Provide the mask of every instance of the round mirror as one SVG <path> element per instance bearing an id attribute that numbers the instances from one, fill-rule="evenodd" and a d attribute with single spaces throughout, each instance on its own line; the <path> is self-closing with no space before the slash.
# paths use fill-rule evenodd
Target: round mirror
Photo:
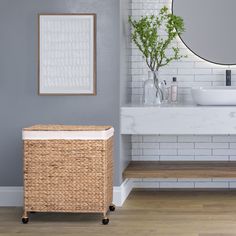
<path id="1" fill-rule="evenodd" d="M 183 18 L 185 26 L 185 32 L 181 35 L 181 39 L 186 46 L 195 54 L 203 59 L 214 63 L 226 65 L 236 65 L 236 12 L 235 14 L 236 6 L 236 0 L 172 0 L 172 10 L 174 15 L 180 16 Z"/>

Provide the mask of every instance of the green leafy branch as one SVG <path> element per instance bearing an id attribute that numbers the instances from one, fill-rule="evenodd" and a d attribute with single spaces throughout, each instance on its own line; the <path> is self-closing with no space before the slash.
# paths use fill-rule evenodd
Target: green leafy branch
<path id="1" fill-rule="evenodd" d="M 149 16 L 144 16 L 137 20 L 133 20 L 132 17 L 129 17 L 129 21 L 133 29 L 131 35 L 132 40 L 144 56 L 147 65 L 151 71 L 158 71 L 160 67 L 166 66 L 166 65 L 175 60 L 178 60 L 186 56 L 181 55 L 179 47 L 171 47 L 171 55 L 167 56 L 167 51 L 170 47 L 171 44 L 176 37 L 184 32 L 184 22 L 182 18 L 174 15 L 168 12 L 168 9 L 165 5 L 160 11 L 158 16 L 153 15 Z"/>

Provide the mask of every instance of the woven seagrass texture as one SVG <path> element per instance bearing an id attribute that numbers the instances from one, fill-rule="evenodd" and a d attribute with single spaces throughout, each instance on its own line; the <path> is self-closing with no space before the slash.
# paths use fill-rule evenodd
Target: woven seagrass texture
<path id="1" fill-rule="evenodd" d="M 35 125 L 33 126 L 28 128 L 24 128 L 23 130 L 28 131 L 105 131 L 113 127 L 109 126 L 82 126 L 64 125 Z"/>
<path id="2" fill-rule="evenodd" d="M 85 140 L 24 140 L 24 182 L 25 186 L 24 193 L 25 211 L 56 212 L 97 212 L 106 213 L 112 202 L 113 168 L 113 162 L 112 158 L 113 146 L 113 137 L 107 140 L 95 140 L 91 141 Z"/>

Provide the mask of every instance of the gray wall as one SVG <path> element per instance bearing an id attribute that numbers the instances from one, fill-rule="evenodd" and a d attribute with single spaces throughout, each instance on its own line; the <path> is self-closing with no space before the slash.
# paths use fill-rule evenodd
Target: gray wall
<path id="1" fill-rule="evenodd" d="M 129 54 L 131 46 L 130 37 L 130 27 L 128 22 L 128 18 L 131 13 L 130 7 L 131 5 L 131 0 L 120 0 L 120 106 L 122 107 L 123 105 L 131 102 L 131 93 L 130 88 L 131 80 L 131 76 L 129 72 L 130 65 Z M 120 137 L 120 164 L 119 168 L 120 178 L 122 178 L 122 172 L 127 166 L 131 160 L 131 149 L 132 151 L 131 142 L 131 136 L 124 135 Z"/>
<path id="2" fill-rule="evenodd" d="M 119 79 L 120 72 L 119 65 L 119 28 L 119 1 L 115 0 L 0 0 L 0 112 L 1 116 L 0 129 L 0 186 L 18 186 L 22 185 L 22 153 L 21 128 L 38 123 L 88 124 L 107 124 L 112 125 L 116 128 L 115 163 L 115 184 L 119 185 L 121 181 L 119 157 Z M 98 94 L 96 97 L 62 96 L 43 97 L 37 95 L 37 13 L 54 13 L 97 12 L 97 74 Z"/>

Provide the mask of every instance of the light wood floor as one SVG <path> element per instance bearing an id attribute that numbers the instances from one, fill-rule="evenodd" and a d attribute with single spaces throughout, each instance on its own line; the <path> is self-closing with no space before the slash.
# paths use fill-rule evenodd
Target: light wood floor
<path id="1" fill-rule="evenodd" d="M 108 235 L 115 236 L 129 236 L 131 235 L 138 236 L 142 235 L 147 236 L 205 236 L 236 236 L 236 192 L 218 192 L 214 191 L 208 192 L 171 192 L 141 191 L 132 192 L 122 209 L 117 209 L 116 212 L 110 214 L 110 224 L 107 226 L 103 226 L 100 221 L 101 215 L 67 214 L 43 214 L 39 213 L 31 215 L 29 225 L 24 225 L 20 223 L 22 209 L 18 208 L 0 208 L 0 236 L 20 235 L 25 236 L 33 235 L 40 236 L 46 235 L 55 236 L 69 235 L 84 236 L 104 236 Z"/>

